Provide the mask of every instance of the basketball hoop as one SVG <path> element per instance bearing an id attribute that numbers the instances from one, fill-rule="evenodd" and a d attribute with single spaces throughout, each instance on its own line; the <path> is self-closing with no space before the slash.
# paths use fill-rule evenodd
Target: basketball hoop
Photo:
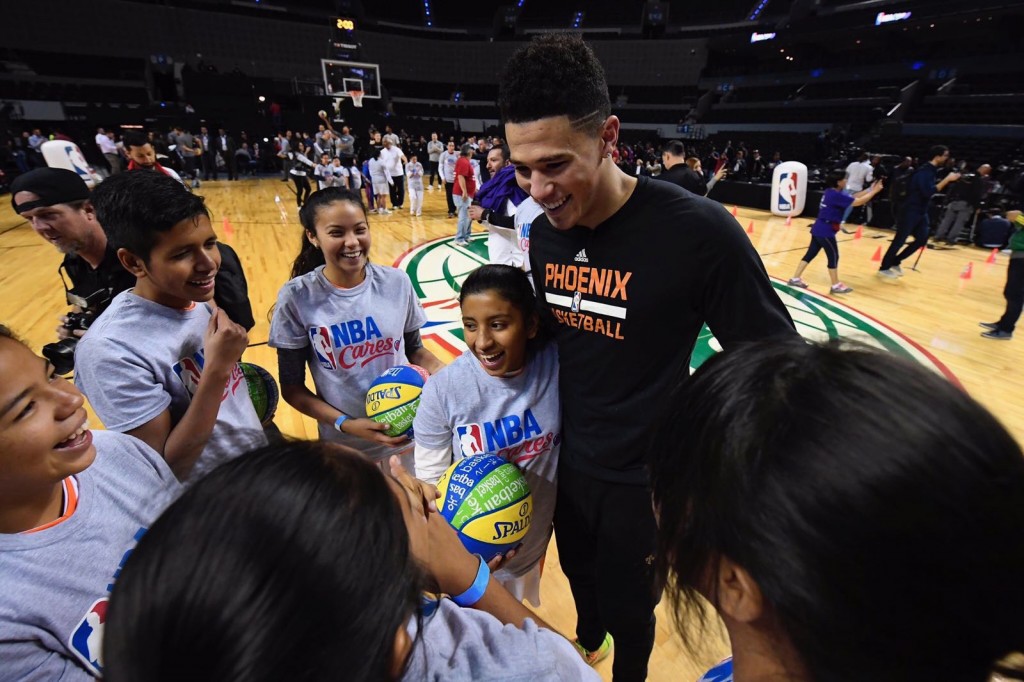
<path id="1" fill-rule="evenodd" d="M 363 99 L 365 92 L 360 90 L 352 90 L 348 92 L 348 93 L 352 100 L 353 104 L 356 108 L 362 108 L 363 104 Z"/>

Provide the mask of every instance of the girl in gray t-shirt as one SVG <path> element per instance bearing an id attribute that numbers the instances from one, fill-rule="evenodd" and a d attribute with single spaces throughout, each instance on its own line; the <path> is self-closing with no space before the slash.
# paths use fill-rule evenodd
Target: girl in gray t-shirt
<path id="1" fill-rule="evenodd" d="M 314 193 L 299 214 L 304 230 L 302 248 L 293 266 L 292 278 L 280 289 L 271 325 L 269 345 L 278 351 L 281 393 L 286 402 L 317 421 L 320 438 L 348 445 L 379 461 L 398 452 L 397 447 L 408 444 L 408 438 L 384 436 L 387 426 L 366 417 L 365 402 L 367 388 L 382 372 L 397 365 L 415 363 L 433 374 L 444 365 L 423 345 L 419 332 L 427 318 L 406 274 L 394 268 L 369 263 L 370 232 L 367 214 L 358 192 L 332 187 Z M 317 393 L 305 386 L 305 366 L 309 365 Z"/>
<path id="2" fill-rule="evenodd" d="M 550 539 L 556 495 L 556 476 L 561 437 L 561 415 L 558 385 L 558 362 L 556 346 L 541 339 L 534 292 L 525 272 L 509 265 L 490 264 L 477 269 L 466 278 L 459 296 L 468 351 L 426 383 L 414 423 L 416 476 L 434 484 L 453 461 L 477 454 L 494 454 L 520 467 L 531 488 L 534 505 L 531 526 L 520 548 L 495 575 L 513 595 L 539 606 L 540 565 Z"/>

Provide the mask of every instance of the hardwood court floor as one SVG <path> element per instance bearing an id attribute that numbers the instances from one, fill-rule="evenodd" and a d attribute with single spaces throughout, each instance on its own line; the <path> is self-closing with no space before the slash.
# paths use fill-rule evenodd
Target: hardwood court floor
<path id="1" fill-rule="evenodd" d="M 999 253 L 996 264 L 985 264 L 988 253 L 971 247 L 925 251 L 916 273 L 905 263 L 906 276 L 896 282 L 877 278 L 871 257 L 878 248 L 886 249 L 891 232 L 865 229 L 861 239 L 840 234 L 840 272 L 844 281 L 856 290 L 839 301 L 897 330 L 947 368 L 971 394 L 1004 422 L 1019 442 L 1024 440 L 1024 402 L 1018 369 L 1024 362 L 1024 338 L 1002 343 L 981 338 L 977 322 L 997 320 L 1003 309 L 1002 295 L 1007 257 Z M 219 237 L 237 250 L 247 272 L 256 325 L 250 333 L 251 344 L 266 342 L 269 327 L 267 315 L 280 287 L 286 280 L 301 237 L 292 185 L 268 178 L 204 183 L 198 193 L 206 197 Z M 0 318 L 35 349 L 53 340 L 58 317 L 66 308 L 56 271 L 61 256 L 13 212 L 5 196 L 0 211 Z M 443 192 L 427 191 L 421 218 L 410 217 L 407 211 L 386 216 L 371 216 L 372 260 L 390 266 L 406 251 L 429 240 L 454 235 L 456 220 L 447 218 Z M 807 218 L 795 220 L 791 226 L 764 211 L 739 208 L 737 219 L 745 230 L 753 222 L 752 240 L 772 276 L 787 280 L 808 244 Z M 705 649 L 697 658 L 683 649 L 663 605 L 661 606 L 650 680 L 692 680 L 729 650 L 720 632 L 709 635 Z M 542 589 L 544 605 L 539 614 L 571 637 L 575 623 L 572 599 L 552 542 Z M 282 402 L 276 420 L 282 431 L 292 436 L 316 437 L 315 425 Z M 814 291 L 827 296 L 828 279 L 822 254 L 803 275 Z M 277 372 L 274 352 L 264 345 L 253 345 L 244 358 Z M 445 361 L 454 357 L 449 348 L 428 338 L 427 345 Z M 606 679 L 610 679 L 610 661 L 597 666 Z M 959 275 L 971 263 L 973 277 L 964 280 Z"/>

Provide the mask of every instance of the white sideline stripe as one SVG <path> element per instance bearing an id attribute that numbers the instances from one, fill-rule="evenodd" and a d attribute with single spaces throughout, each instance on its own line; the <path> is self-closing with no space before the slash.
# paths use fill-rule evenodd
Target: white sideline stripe
<path id="1" fill-rule="evenodd" d="M 580 310 L 592 312 L 620 319 L 626 319 L 627 310 L 626 308 L 583 299 L 580 303 Z M 545 296 L 548 303 L 569 309 L 572 307 L 572 297 L 550 293 L 546 293 Z"/>

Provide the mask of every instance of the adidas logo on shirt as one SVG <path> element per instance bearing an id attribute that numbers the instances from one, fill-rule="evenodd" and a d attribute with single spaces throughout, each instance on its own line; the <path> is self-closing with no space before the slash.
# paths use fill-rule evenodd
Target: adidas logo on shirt
<path id="1" fill-rule="evenodd" d="M 575 255 L 574 260 L 576 262 L 582 262 L 586 263 L 589 262 L 585 249 L 582 249 Z"/>

